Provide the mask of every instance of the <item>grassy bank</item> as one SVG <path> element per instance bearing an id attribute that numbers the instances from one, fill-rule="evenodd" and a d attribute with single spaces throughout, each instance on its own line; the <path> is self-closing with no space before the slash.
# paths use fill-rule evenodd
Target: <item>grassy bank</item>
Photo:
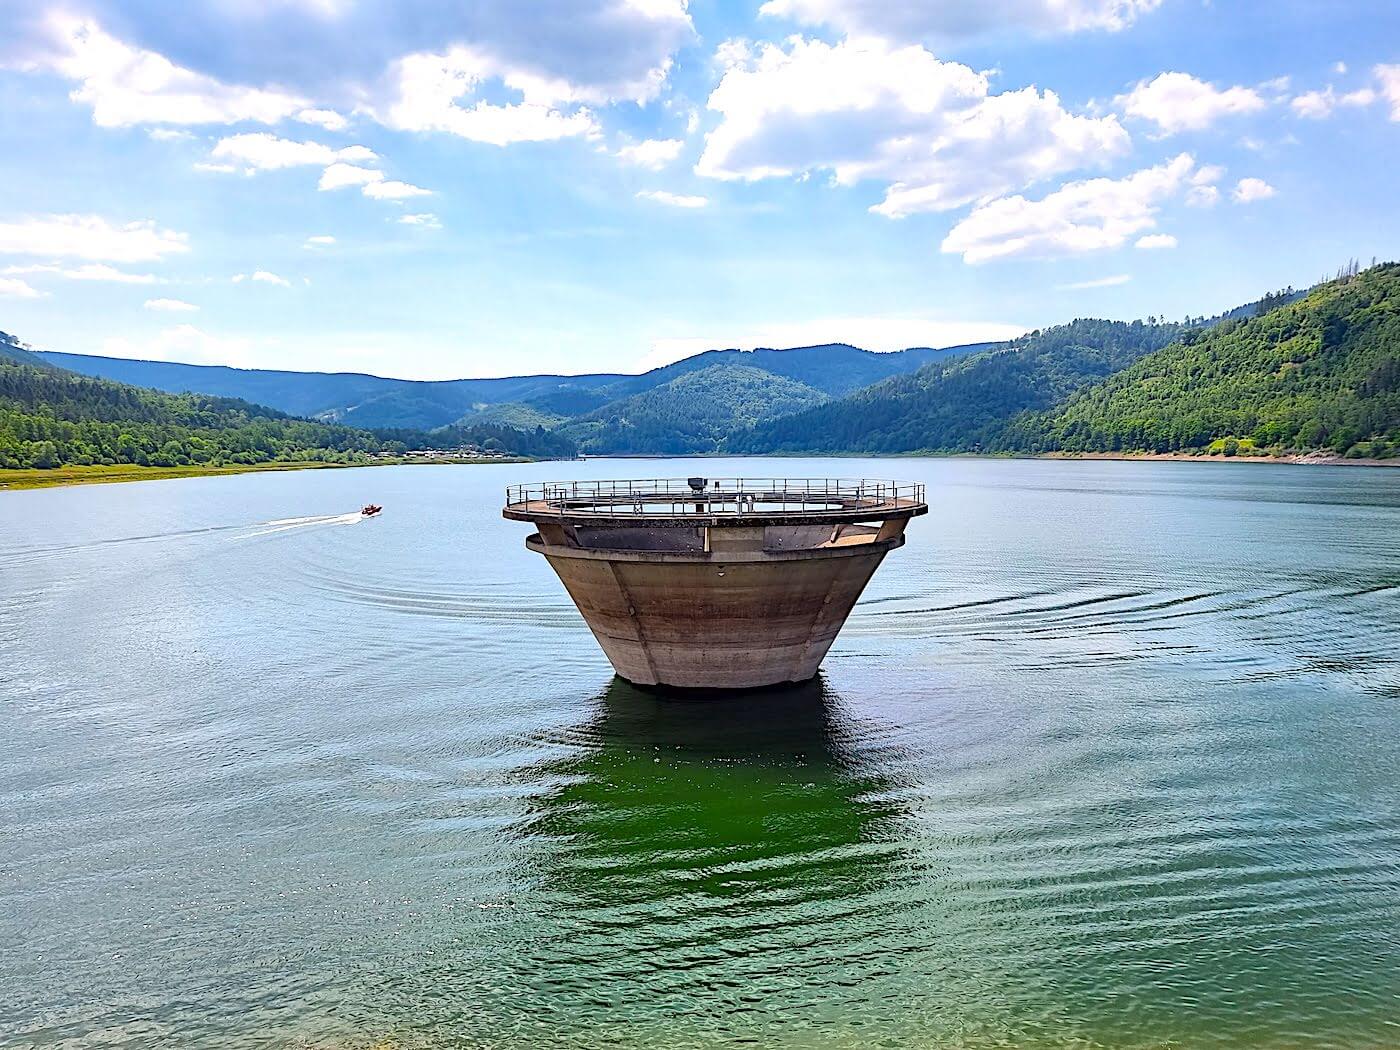
<path id="1" fill-rule="evenodd" d="M 251 465 L 196 465 L 165 467 L 144 467 L 128 464 L 109 466 L 70 466 L 47 469 L 0 469 L 0 491 L 10 491 L 84 484 L 111 483 L 225 475 L 241 473 L 311 469 L 341 469 L 350 467 L 412 464 L 422 466 L 464 464 L 529 462 L 524 459 L 494 459 L 463 459 L 428 461 L 414 460 L 376 460 L 371 463 L 273 462 Z"/>

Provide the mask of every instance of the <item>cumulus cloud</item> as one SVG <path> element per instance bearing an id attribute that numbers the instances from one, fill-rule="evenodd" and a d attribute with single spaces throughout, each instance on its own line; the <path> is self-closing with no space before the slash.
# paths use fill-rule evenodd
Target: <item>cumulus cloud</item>
<path id="1" fill-rule="evenodd" d="M 179 19 L 135 19 L 121 0 L 83 0 L 83 16 L 44 14 L 38 5 L 17 11 L 0 40 L 0 65 L 56 73 L 74 83 L 72 98 L 91 107 L 94 122 L 106 126 L 301 122 L 337 132 L 347 127 L 346 108 L 398 130 L 445 133 L 499 146 L 602 134 L 590 106 L 655 100 L 663 88 L 677 51 L 696 37 L 685 0 L 484 0 L 447 6 L 436 0 L 366 0 L 352 4 L 327 0 L 281 1 L 274 19 L 225 3 L 192 3 L 182 7 Z M 369 195 L 402 197 L 412 193 L 407 183 L 380 187 Z M 201 171 L 237 170 L 232 163 L 197 164 Z"/>
<path id="2" fill-rule="evenodd" d="M 344 163 L 337 163 L 331 165 L 324 170 L 318 182 L 317 190 L 326 191 L 333 190 L 349 186 L 360 186 L 385 178 L 382 172 Z"/>
<path id="3" fill-rule="evenodd" d="M 1163 72 L 1150 81 L 1142 81 L 1128 94 L 1118 99 L 1126 115 L 1155 123 L 1163 135 L 1207 128 L 1223 117 L 1250 113 L 1263 109 L 1267 103 L 1255 89 L 1239 86 L 1220 88 L 1182 72 Z"/>
<path id="4" fill-rule="evenodd" d="M 766 44 L 756 52 L 738 44 L 721 50 L 728 67 L 707 105 L 723 119 L 708 136 L 696 172 L 707 177 L 751 180 L 828 171 L 840 186 L 875 178 L 887 184 L 886 198 L 872 210 L 894 219 L 917 212 L 945 210 L 1024 187 L 1072 169 L 1101 165 L 1128 151 L 1131 141 L 1115 116 L 1095 118 L 1068 113 L 1053 92 L 1028 89 L 991 95 L 987 76 L 961 64 L 941 61 L 919 45 L 895 48 L 873 39 L 849 39 L 834 45 L 795 37 L 786 48 Z"/>
<path id="5" fill-rule="evenodd" d="M 648 200 L 674 207 L 690 209 L 702 208 L 708 205 L 709 201 L 707 197 L 694 195 L 681 195 L 659 190 L 638 191 L 636 198 Z"/>
<path id="6" fill-rule="evenodd" d="M 667 139 L 663 140 L 651 139 L 621 147 L 616 154 L 625 162 L 658 171 L 677 158 L 684 146 L 684 141 L 680 139 Z"/>
<path id="7" fill-rule="evenodd" d="M 148 310 L 160 312 L 196 312 L 200 307 L 185 301 L 169 298 L 156 298 L 145 300 L 143 307 Z"/>
<path id="8" fill-rule="evenodd" d="M 427 229 L 441 229 L 441 224 L 437 216 L 432 213 L 418 213 L 401 215 L 397 221 L 402 224 L 421 227 Z"/>
<path id="9" fill-rule="evenodd" d="M 1339 95 L 1330 84 L 1323 90 L 1315 90 L 1298 95 L 1291 100 L 1290 105 L 1297 116 L 1310 119 L 1323 119 L 1330 116 L 1338 106 L 1363 107 L 1371 105 L 1377 98 L 1376 92 L 1368 87 Z"/>
<path id="10" fill-rule="evenodd" d="M 387 179 L 381 171 L 344 163 L 337 163 L 325 168 L 316 187 L 323 192 L 357 185 L 364 196 L 376 199 L 398 200 L 412 197 L 431 195 L 432 191 L 401 181 Z"/>
<path id="11" fill-rule="evenodd" d="M 177 65 L 158 53 L 129 45 L 105 32 L 95 21 L 58 13 L 45 21 L 37 53 L 23 63 L 24 67 L 55 72 L 77 84 L 70 97 L 90 107 L 96 125 L 116 127 L 150 123 L 183 125 L 224 124 L 245 121 L 273 124 L 305 108 L 306 100 L 284 92 L 233 85 Z"/>
<path id="12" fill-rule="evenodd" d="M 384 69 L 403 56 L 468 44 L 489 63 L 489 76 L 511 91 L 520 79 L 555 85 L 556 94 L 595 104 L 656 98 L 678 51 L 696 37 L 685 0 L 476 0 L 469 4 L 444 4 L 439 0 L 277 1 L 274 18 L 267 3 L 192 2 L 181 6 L 180 19 L 132 18 L 130 0 L 82 0 L 83 18 L 47 16 L 40 5 L 17 5 L 0 52 L 9 63 L 51 70 L 78 82 L 92 105 L 101 102 L 101 123 L 232 123 L 243 119 L 269 124 L 289 118 L 339 131 L 343 109 L 377 99 Z M 119 27 L 124 40 L 110 35 L 103 27 Z M 240 85 L 278 85 L 259 89 Z"/>
<path id="13" fill-rule="evenodd" d="M 760 7 L 760 15 L 786 18 L 808 25 L 826 25 L 853 35 L 877 36 L 895 40 L 954 39 L 985 33 L 1018 30 L 1049 34 L 1085 30 L 1120 30 L 1160 5 L 1161 0 L 981 0 L 975 3 L 958 3 L 941 0 L 769 0 Z"/>
<path id="14" fill-rule="evenodd" d="M 443 132 L 501 147 L 517 142 L 546 141 L 599 132 L 591 112 L 585 107 L 558 107 L 558 102 L 575 102 L 576 92 L 570 84 L 514 73 L 500 67 L 490 56 L 472 47 L 460 46 L 441 54 L 423 53 L 406 56 L 397 62 L 394 76 L 397 86 L 393 99 L 378 115 L 383 123 L 398 130 Z M 491 79 L 501 79 L 508 88 L 522 92 L 523 102 L 496 104 L 478 98 L 469 105 L 458 104 L 461 99 L 470 100 Z"/>
<path id="15" fill-rule="evenodd" d="M 29 299 L 38 298 L 44 295 L 22 279 L 10 277 L 0 277 L 0 296 Z"/>
<path id="16" fill-rule="evenodd" d="M 294 116 L 296 120 L 303 123 L 315 125 L 332 132 L 343 130 L 348 126 L 348 120 L 341 114 L 333 110 L 327 109 L 308 108 L 300 111 Z"/>
<path id="17" fill-rule="evenodd" d="M 1400 122 L 1400 64 L 1387 65 L 1381 64 L 1374 67 L 1373 72 L 1380 85 L 1380 91 L 1390 107 L 1390 120 Z"/>
<path id="18" fill-rule="evenodd" d="M 211 157 L 226 163 L 235 162 L 256 171 L 313 165 L 322 166 L 346 162 L 365 163 L 378 161 L 377 155 L 367 147 L 355 145 L 337 149 L 315 142 L 284 139 L 269 133 L 259 132 L 240 134 L 220 139 L 211 152 Z"/>
<path id="19" fill-rule="evenodd" d="M 1170 234 L 1151 234 L 1139 238 L 1135 244 L 1135 248 L 1146 250 L 1159 250 L 1175 248 L 1178 244 L 1177 238 Z"/>
<path id="20" fill-rule="evenodd" d="M 189 251 L 188 235 L 160 228 L 151 220 L 115 225 L 96 215 L 76 215 L 70 214 L 33 217 L 12 222 L 0 222 L 0 254 L 9 254 L 48 257 L 70 257 L 109 262 L 135 262 L 156 260 L 170 254 Z"/>
<path id="21" fill-rule="evenodd" d="M 401 181 L 380 179 L 368 182 L 363 185 L 361 190 L 364 195 L 375 199 L 398 200 L 421 196 L 431 195 L 432 191 Z"/>
<path id="22" fill-rule="evenodd" d="M 942 252 L 962 255 L 966 263 L 975 264 L 1014 257 L 1046 258 L 1088 253 L 1120 247 L 1133 237 L 1154 227 L 1160 204 L 1188 186 L 1196 164 L 1190 155 L 1182 154 L 1172 160 L 1116 180 L 1104 178 L 1069 183 L 1036 202 L 1017 195 L 981 204 L 951 230 L 941 245 Z"/>
<path id="23" fill-rule="evenodd" d="M 1232 194 L 1233 199 L 1239 203 L 1249 203 L 1270 198 L 1276 195 L 1275 188 L 1265 181 L 1255 177 L 1247 177 L 1239 180 Z"/>
<path id="24" fill-rule="evenodd" d="M 33 264 L 21 266 L 9 266 L 0 271 L 4 274 L 51 274 L 73 280 L 79 280 L 134 284 L 153 284 L 161 281 L 154 274 L 143 274 L 127 272 L 102 263 L 87 263 L 76 266 L 63 266 L 55 264 Z"/>

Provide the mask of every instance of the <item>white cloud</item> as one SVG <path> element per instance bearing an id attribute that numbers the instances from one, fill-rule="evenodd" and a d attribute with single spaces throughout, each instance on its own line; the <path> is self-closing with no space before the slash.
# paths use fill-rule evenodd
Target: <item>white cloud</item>
<path id="1" fill-rule="evenodd" d="M 1164 135 L 1207 128 L 1222 117 L 1255 112 L 1266 107 L 1266 102 L 1254 89 L 1238 86 L 1222 89 L 1185 73 L 1165 71 L 1150 81 L 1142 81 L 1128 94 L 1118 99 L 1126 115 L 1155 123 Z"/>
<path id="2" fill-rule="evenodd" d="M 958 63 L 941 61 L 921 46 L 893 48 L 871 39 L 847 40 L 835 45 L 794 37 L 787 48 L 766 44 L 757 52 L 735 43 L 720 50 L 728 67 L 707 105 L 723 119 L 709 135 L 695 171 L 707 177 L 752 180 L 829 171 L 840 186 L 875 178 L 888 184 L 885 200 L 871 210 L 895 218 L 922 211 L 945 210 L 1025 186 L 1075 168 L 1099 166 L 1128 151 L 1130 140 L 1115 116 L 1093 118 L 1067 113 L 1055 94 L 1030 88 L 991 96 L 987 76 Z"/>
<path id="3" fill-rule="evenodd" d="M 333 110 L 327 109 L 308 108 L 300 111 L 295 115 L 295 119 L 302 123 L 315 125 L 332 132 L 343 130 L 348 126 L 348 120 L 341 114 Z"/>
<path id="4" fill-rule="evenodd" d="M 422 227 L 426 229 L 441 229 L 441 224 L 437 216 L 431 213 L 418 213 L 401 215 L 397 221 L 402 224 Z"/>
<path id="5" fill-rule="evenodd" d="M 154 274 L 137 274 L 117 269 L 108 265 L 99 263 L 87 263 L 74 267 L 66 267 L 54 264 L 36 264 L 21 266 L 9 266 L 0 271 L 4 274 L 32 274 L 41 273 L 57 275 L 68 279 L 133 284 L 148 284 L 161 283 Z"/>
<path id="6" fill-rule="evenodd" d="M 303 246 L 308 249 L 317 249 L 335 244 L 336 238 L 330 235 L 315 235 L 307 238 Z"/>
<path id="7" fill-rule="evenodd" d="M 1373 67 L 1373 72 L 1380 84 L 1381 93 L 1391 108 L 1390 115 L 1390 120 L 1400 122 L 1400 64 L 1387 65 L 1381 64 Z"/>
<path id="8" fill-rule="evenodd" d="M 236 174 L 240 170 L 236 165 L 205 162 L 197 162 L 193 164 L 193 170 L 201 172 L 223 174 Z M 255 173 L 250 169 L 246 169 L 244 173 L 250 175 Z"/>
<path id="9" fill-rule="evenodd" d="M 680 139 L 659 140 L 653 139 L 621 147 L 616 154 L 626 162 L 653 170 L 659 170 L 677 158 L 684 146 L 684 141 Z"/>
<path id="10" fill-rule="evenodd" d="M 401 181 L 387 180 L 381 171 L 343 163 L 337 163 L 325 168 L 316 187 L 322 191 L 329 191 L 351 186 L 359 186 L 363 195 L 376 199 L 398 200 L 412 197 L 431 195 L 432 191 Z"/>
<path id="11" fill-rule="evenodd" d="M 199 306 L 180 300 L 168 298 L 156 298 L 146 300 L 143 305 L 144 309 L 161 312 L 190 312 L 199 311 Z"/>
<path id="12" fill-rule="evenodd" d="M 1190 185 L 1186 197 L 1186 204 L 1195 207 L 1212 207 L 1219 201 L 1220 191 L 1215 184 L 1225 174 L 1225 168 L 1217 165 L 1203 165 L 1190 175 Z"/>
<path id="13" fill-rule="evenodd" d="M 91 107 L 94 122 L 100 126 L 117 127 L 148 123 L 190 125 L 247 121 L 272 124 L 304 108 L 305 100 L 287 93 L 226 84 L 212 77 L 176 65 L 156 52 L 135 48 L 104 32 L 96 22 L 56 13 L 46 23 L 48 46 L 35 58 L 26 63 L 26 68 L 51 70 L 78 84 L 70 97 Z"/>
<path id="14" fill-rule="evenodd" d="M 962 254 L 964 261 L 973 264 L 1014 257 L 1046 258 L 1087 253 L 1120 247 L 1133 237 L 1155 226 L 1158 206 L 1188 184 L 1195 165 L 1191 155 L 1182 154 L 1170 161 L 1117 180 L 1103 178 L 1070 183 L 1034 202 L 1018 195 L 981 204 L 951 230 L 941 245 L 942 252 Z"/>
<path id="15" fill-rule="evenodd" d="M 322 191 L 334 190 L 348 186 L 360 186 L 383 179 L 383 172 L 343 163 L 335 163 L 326 168 L 321 175 L 317 188 Z"/>
<path id="16" fill-rule="evenodd" d="M 1073 32 L 1083 30 L 1120 30 L 1160 5 L 1161 0 L 981 0 L 977 2 L 952 2 L 945 0 L 770 0 L 759 7 L 760 15 L 789 18 L 803 24 L 831 26 L 852 35 L 876 36 L 894 40 L 955 39 L 983 33 L 1019 29 L 1037 33 Z"/>
<path id="17" fill-rule="evenodd" d="M 169 141 L 190 140 L 194 137 L 189 131 L 164 127 L 154 127 L 147 130 L 148 137 L 156 141 Z"/>
<path id="18" fill-rule="evenodd" d="M 636 197 L 679 208 L 694 209 L 706 207 L 710 201 L 706 197 L 693 195 L 681 195 L 659 190 L 638 191 Z"/>
<path id="19" fill-rule="evenodd" d="M 1122 285 L 1131 281 L 1132 277 L 1128 274 L 1119 274 L 1105 277 L 1058 285 L 1055 289 L 1068 291 L 1079 290 L 1088 290 Z"/>
<path id="20" fill-rule="evenodd" d="M 1139 238 L 1135 244 L 1135 248 L 1146 250 L 1158 250 L 1175 248 L 1179 245 L 1176 237 L 1170 234 L 1151 234 Z"/>
<path id="21" fill-rule="evenodd" d="M 760 347 L 787 348 L 841 342 L 879 352 L 924 346 L 938 348 L 984 342 L 998 342 L 1018 337 L 1028 330 L 1022 326 L 1000 322 L 952 321 L 913 317 L 838 316 L 713 329 L 697 334 L 653 338 L 650 351 L 638 364 L 642 370 L 658 367 L 710 349 L 737 348 L 748 350 Z"/>
<path id="22" fill-rule="evenodd" d="M 1331 115 L 1338 106 L 1363 107 L 1371 105 L 1377 98 L 1376 92 L 1369 88 L 1363 88 L 1349 93 L 1337 94 L 1332 86 L 1328 85 L 1323 91 L 1315 90 L 1298 95 L 1291 100 L 1290 105 L 1297 116 L 1310 119 L 1322 119 Z"/>
<path id="23" fill-rule="evenodd" d="M 29 299 L 40 298 L 43 294 L 21 279 L 9 277 L 0 277 L 0 296 Z"/>
<path id="24" fill-rule="evenodd" d="M 392 180 L 375 180 L 362 185 L 362 194 L 375 199 L 398 200 L 421 196 L 431 195 L 433 191 L 404 182 Z"/>
<path id="25" fill-rule="evenodd" d="M 269 133 L 258 132 L 235 135 L 219 140 L 211 152 L 212 157 L 225 162 L 235 161 L 256 170 L 277 170 L 296 166 L 315 165 L 322 166 L 345 162 L 374 162 L 379 159 L 374 152 L 360 144 L 338 149 L 314 142 L 283 139 Z"/>
<path id="26" fill-rule="evenodd" d="M 1234 200 L 1239 203 L 1249 203 L 1270 198 L 1276 195 L 1276 190 L 1264 180 L 1253 177 L 1247 177 L 1239 180 L 1232 195 Z"/>
<path id="27" fill-rule="evenodd" d="M 291 287 L 291 282 L 285 278 L 271 272 L 263 270 L 257 270 L 250 274 L 243 273 L 235 274 L 231 279 L 234 284 L 250 281 L 270 284 L 282 287 Z"/>
<path id="28" fill-rule="evenodd" d="M 0 254 L 10 254 L 51 257 L 69 257 L 116 262 L 131 262 L 155 260 L 169 254 L 189 251 L 187 235 L 157 227 L 153 220 L 114 225 L 98 215 L 69 215 L 35 217 L 8 223 L 0 222 Z"/>
<path id="29" fill-rule="evenodd" d="M 378 116 L 382 123 L 399 130 L 445 132 L 476 141 L 502 146 L 520 142 L 545 141 L 598 133 L 597 124 L 588 108 L 556 105 L 576 100 L 578 92 L 569 84 L 509 71 L 483 52 L 463 45 L 441 54 L 421 53 L 405 56 L 395 64 L 396 95 Z M 522 103 L 497 104 L 478 99 L 470 106 L 458 105 L 458 100 L 476 94 L 483 84 L 497 79 L 523 95 Z"/>

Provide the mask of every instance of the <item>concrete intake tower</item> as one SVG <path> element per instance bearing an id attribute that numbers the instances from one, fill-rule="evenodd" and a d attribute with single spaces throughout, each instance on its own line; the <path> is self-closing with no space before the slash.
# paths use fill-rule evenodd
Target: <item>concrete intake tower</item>
<path id="1" fill-rule="evenodd" d="M 737 691 L 811 679 L 867 583 L 887 553 L 903 545 L 908 519 L 927 513 L 923 485 L 881 481 L 833 479 L 694 479 L 562 482 L 509 487 L 503 517 L 533 523 L 539 530 L 525 541 L 528 548 L 546 556 L 619 675 L 637 685 Z"/>

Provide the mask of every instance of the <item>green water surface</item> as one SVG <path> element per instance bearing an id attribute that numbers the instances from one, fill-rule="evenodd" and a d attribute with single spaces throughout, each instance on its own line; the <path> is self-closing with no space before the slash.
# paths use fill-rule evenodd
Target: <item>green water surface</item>
<path id="1" fill-rule="evenodd" d="M 1379 1048 L 1400 1045 L 1400 471 L 1209 464 L 799 460 L 703 462 L 709 474 L 866 475 L 927 482 L 933 507 L 881 569 L 813 684 L 705 703 L 662 701 L 616 680 L 546 564 L 523 549 L 524 527 L 498 519 L 504 484 L 558 477 L 690 475 L 693 460 L 354 470 L 187 480 L 0 495 L 0 802 L 6 839 L 0 866 L 0 1045 L 22 1047 L 1071 1047 Z M 350 513 L 372 499 L 387 510 L 371 522 Z"/>

